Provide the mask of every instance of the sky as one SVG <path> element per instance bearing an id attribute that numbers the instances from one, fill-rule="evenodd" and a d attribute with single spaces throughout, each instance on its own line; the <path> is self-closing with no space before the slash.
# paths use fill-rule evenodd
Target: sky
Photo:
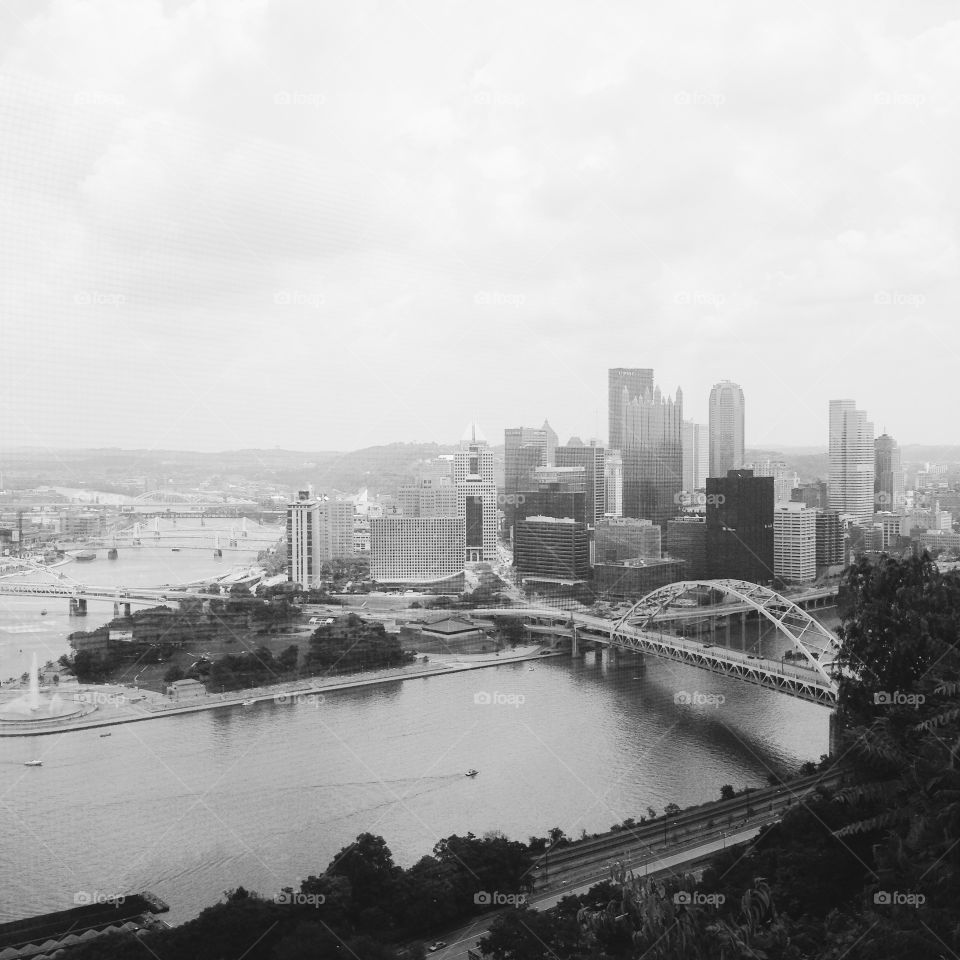
<path id="1" fill-rule="evenodd" d="M 609 366 L 652 367 L 664 392 L 683 388 L 686 416 L 705 423 L 710 386 L 728 378 L 744 388 L 748 447 L 826 446 L 828 400 L 848 396 L 900 442 L 958 443 L 954 414 L 957 362 L 960 10 L 941 2 L 681 2 L 666 4 L 419 0 L 327 2 L 5 0 L 0 13 L 0 445 L 153 447 L 210 451 L 255 447 L 342 450 L 398 441 L 450 442 L 473 420 L 494 443 L 506 426 L 552 424 L 560 436 L 605 439 Z"/>

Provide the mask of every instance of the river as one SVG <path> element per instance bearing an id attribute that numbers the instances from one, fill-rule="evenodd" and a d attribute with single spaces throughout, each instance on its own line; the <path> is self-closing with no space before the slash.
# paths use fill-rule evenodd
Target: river
<path id="1" fill-rule="evenodd" d="M 823 708 L 692 668 L 647 658 L 645 671 L 629 654 L 616 661 L 591 654 L 577 663 L 566 658 L 516 664 L 327 694 L 324 701 L 207 712 L 114 727 L 109 738 L 96 731 L 0 740 L 4 865 L 0 886 L 0 920 L 71 906 L 76 892 L 111 894 L 151 889 L 171 904 L 170 922 L 183 922 L 239 884 L 267 895 L 325 867 L 334 854 L 363 830 L 384 835 L 398 862 L 409 866 L 447 834 L 498 830 L 520 840 L 558 825 L 574 837 L 675 802 L 683 806 L 718 797 L 721 784 L 762 786 L 769 771 L 786 772 L 828 751 L 828 712 Z M 17 600 L 2 607 L 0 634 L 3 675 L 20 672 L 35 648 L 44 659 L 57 659 L 80 620 L 67 617 L 66 602 Z M 150 554 L 147 547 L 84 565 L 86 582 L 136 584 L 170 583 L 215 575 L 251 556 L 215 560 L 192 550 Z M 720 694 L 721 703 L 676 705 L 678 691 Z M 110 604 L 90 605 L 88 630 L 113 614 Z M 41 768 L 25 768 L 24 760 L 43 758 Z M 493 703 L 476 703 L 477 694 L 489 694 Z M 481 772 L 473 780 L 463 775 L 472 766 Z M 75 576 L 80 563 L 63 568 Z"/>

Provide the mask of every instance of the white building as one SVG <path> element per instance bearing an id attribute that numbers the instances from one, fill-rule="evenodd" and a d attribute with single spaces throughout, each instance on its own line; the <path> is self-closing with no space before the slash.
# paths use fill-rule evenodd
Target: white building
<path id="1" fill-rule="evenodd" d="M 791 491 L 799 485 L 799 479 L 796 472 L 788 469 L 785 462 L 766 459 L 744 464 L 745 468 L 753 469 L 755 477 L 774 477 L 774 504 L 791 501 Z"/>
<path id="2" fill-rule="evenodd" d="M 623 508 L 623 462 L 619 451 L 608 451 L 604 466 L 606 514 L 610 516 L 621 517 Z"/>
<path id="3" fill-rule="evenodd" d="M 689 492 L 705 489 L 709 466 L 709 453 L 710 449 L 708 427 L 690 420 L 684 420 L 682 424 L 683 468 L 683 489 Z"/>
<path id="4" fill-rule="evenodd" d="M 320 582 L 322 564 L 335 558 L 354 556 L 354 505 L 348 501 L 331 500 L 325 497 L 315 498 L 311 490 L 300 490 L 296 499 L 287 506 L 288 580 L 308 587 Z"/>
<path id="5" fill-rule="evenodd" d="M 853 399 L 830 400 L 829 427 L 829 463 L 828 496 L 829 508 L 841 514 L 852 514 L 858 523 L 865 524 L 872 522 L 874 507 L 875 453 L 873 423 L 867 420 L 866 412 L 856 409 Z"/>
<path id="6" fill-rule="evenodd" d="M 416 517 L 394 516 L 370 520 L 370 564 L 371 578 L 378 583 L 401 583 L 413 585 L 426 585 L 438 583 L 462 575 L 464 568 L 465 546 L 465 526 L 463 517 Z"/>
<path id="7" fill-rule="evenodd" d="M 775 503 L 774 512 L 774 575 L 787 583 L 800 583 L 816 580 L 816 522 L 817 510 L 798 502 Z"/>

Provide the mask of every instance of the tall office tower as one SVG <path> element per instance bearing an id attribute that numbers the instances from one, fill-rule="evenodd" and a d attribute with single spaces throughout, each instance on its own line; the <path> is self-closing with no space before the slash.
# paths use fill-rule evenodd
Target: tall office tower
<path id="1" fill-rule="evenodd" d="M 698 424 L 691 420 L 684 420 L 682 424 L 683 466 L 683 489 L 689 492 L 705 489 L 706 479 L 708 475 L 709 459 L 709 436 L 707 426 L 702 424 Z"/>
<path id="2" fill-rule="evenodd" d="M 774 507 L 774 570 L 776 577 L 787 583 L 800 583 L 816 580 L 816 523 L 817 511 L 798 502 L 779 502 Z"/>
<path id="3" fill-rule="evenodd" d="M 582 466 L 585 471 L 587 524 L 592 527 L 602 520 L 606 512 L 605 455 L 605 448 L 597 445 L 595 441 L 588 445 L 569 445 L 556 448 L 556 464 L 557 468 Z"/>
<path id="4" fill-rule="evenodd" d="M 765 585 L 774 578 L 773 495 L 773 477 L 754 477 L 751 470 L 730 470 L 725 478 L 708 478 L 706 490 L 706 542 L 708 567 L 711 579 L 730 578 Z"/>
<path id="5" fill-rule="evenodd" d="M 818 509 L 816 515 L 816 550 L 815 561 L 818 569 L 843 564 L 844 560 L 844 541 L 843 530 L 838 514 L 834 511 Z"/>
<path id="6" fill-rule="evenodd" d="M 547 464 L 547 438 L 545 430 L 538 428 L 518 427 L 505 429 L 504 460 L 504 490 L 507 495 L 518 493 L 531 478 L 533 469 Z"/>
<path id="7" fill-rule="evenodd" d="M 613 368 L 608 370 L 608 407 L 609 449 L 623 451 L 626 424 L 625 413 L 626 404 L 654 390 L 653 370 L 649 368 Z"/>
<path id="8" fill-rule="evenodd" d="M 682 517 L 667 521 L 664 545 L 666 555 L 686 562 L 682 579 L 693 580 L 705 579 L 709 575 L 706 551 L 706 521 L 700 517 Z"/>
<path id="9" fill-rule="evenodd" d="M 744 459 L 744 399 L 741 387 L 730 381 L 723 381 L 712 386 L 709 401 L 709 477 L 725 478 L 729 471 L 742 468 Z"/>
<path id="10" fill-rule="evenodd" d="M 619 451 L 608 451 L 605 460 L 605 496 L 607 515 L 620 517 L 623 511 L 623 462 Z"/>
<path id="11" fill-rule="evenodd" d="M 438 459 L 423 461 L 417 465 L 414 476 L 403 480 L 398 488 L 397 505 L 402 516 L 456 516 L 457 510 L 456 490 L 453 484 L 451 459 Z"/>
<path id="12" fill-rule="evenodd" d="M 493 452 L 473 423 L 461 441 L 461 449 L 454 454 L 453 477 L 457 495 L 457 515 L 465 521 L 465 560 L 469 562 L 497 560 L 497 491 L 494 474 L 494 461 Z"/>
<path id="13" fill-rule="evenodd" d="M 678 387 L 675 400 L 662 396 L 659 388 L 625 402 L 624 409 L 623 447 L 623 516 L 646 519 L 662 525 L 679 513 L 680 494 L 682 486 L 682 392 Z"/>
<path id="14" fill-rule="evenodd" d="M 540 429 L 543 431 L 545 439 L 545 446 L 544 465 L 555 465 L 555 454 L 558 444 L 558 436 L 546 419 L 543 425 Z"/>
<path id="15" fill-rule="evenodd" d="M 323 497 L 314 497 L 312 490 L 299 490 L 295 499 L 287 507 L 288 581 L 299 583 L 306 587 L 312 586 L 321 579 L 321 564 L 335 558 L 350 557 L 354 552 L 354 505 L 348 501 L 338 501 Z"/>
<path id="16" fill-rule="evenodd" d="M 744 464 L 744 469 L 752 469 L 756 477 L 769 476 L 774 477 L 774 496 L 775 504 L 792 501 L 792 492 L 799 484 L 797 473 L 788 469 L 785 462 L 765 459 Z"/>
<path id="17" fill-rule="evenodd" d="M 574 520 L 581 523 L 586 523 L 586 493 L 561 484 L 541 484 L 537 491 L 526 491 L 518 495 L 517 505 L 514 512 L 515 524 L 531 517 L 540 516 Z"/>
<path id="18" fill-rule="evenodd" d="M 828 493 L 829 507 L 839 513 L 852 515 L 858 523 L 866 523 L 872 520 L 874 492 L 874 429 L 865 412 L 855 408 L 855 400 L 830 400 L 829 429 L 829 472 Z"/>
<path id="19" fill-rule="evenodd" d="M 661 528 L 650 521 L 630 518 L 609 518 L 597 523 L 595 534 L 595 563 L 620 563 L 627 560 L 642 558 L 659 560 L 661 555 Z"/>
<path id="20" fill-rule="evenodd" d="M 463 576 L 465 552 L 465 529 L 463 517 L 418 517 L 397 516 L 370 519 L 370 576 L 377 583 L 437 585 Z"/>
<path id="21" fill-rule="evenodd" d="M 896 512 L 902 508 L 905 502 L 903 473 L 901 461 L 901 452 L 899 446 L 892 437 L 884 433 L 875 440 L 874 449 L 875 470 L 874 491 L 875 510 Z"/>
<path id="22" fill-rule="evenodd" d="M 588 578 L 590 574 L 589 553 L 589 534 L 586 526 L 571 519 L 561 519 L 549 517 L 531 517 L 517 523 L 514 547 L 514 568 L 521 577 L 555 580 L 578 580 Z"/>

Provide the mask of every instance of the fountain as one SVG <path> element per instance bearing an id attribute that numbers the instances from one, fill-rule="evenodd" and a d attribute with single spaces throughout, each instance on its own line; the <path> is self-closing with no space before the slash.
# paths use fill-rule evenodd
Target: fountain
<path id="1" fill-rule="evenodd" d="M 0 723 L 16 723 L 56 721 L 80 716 L 94 709 L 90 704 L 63 700 L 56 691 L 51 695 L 45 695 L 40 692 L 38 660 L 35 652 L 32 657 L 27 693 L 7 702 L 0 701 Z"/>

